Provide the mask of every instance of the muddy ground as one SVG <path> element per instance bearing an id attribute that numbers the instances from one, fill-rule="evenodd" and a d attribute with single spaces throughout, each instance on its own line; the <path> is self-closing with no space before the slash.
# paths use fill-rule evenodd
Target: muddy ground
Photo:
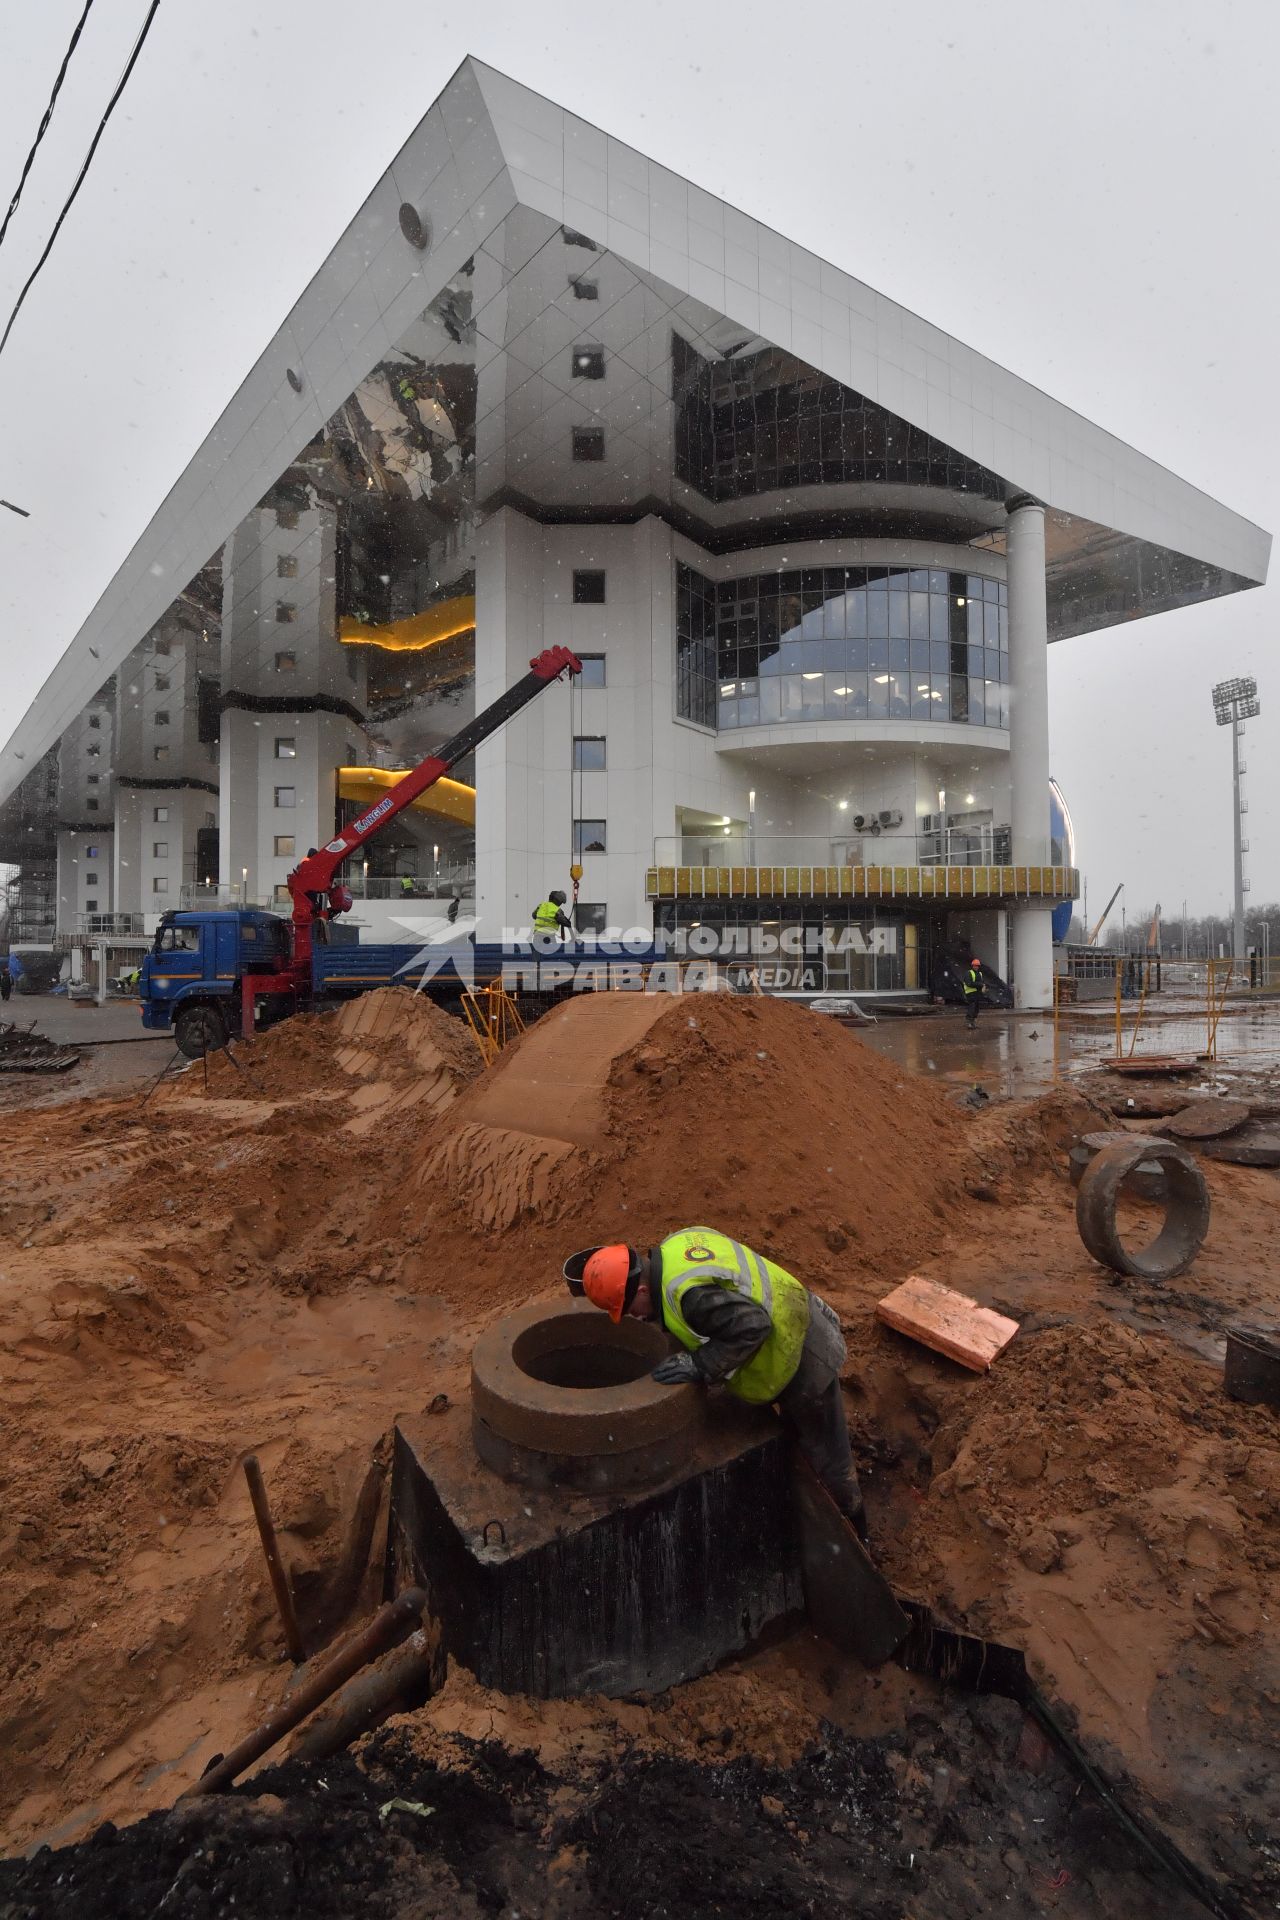
<path id="1" fill-rule="evenodd" d="M 123 1825 L 165 1805 L 278 1698 L 286 1675 L 239 1468 L 245 1451 L 260 1455 L 313 1647 L 376 1600 L 388 1432 L 396 1415 L 462 1383 L 474 1333 L 505 1306 L 552 1290 L 566 1250 L 620 1234 L 641 1241 L 707 1216 L 778 1257 L 838 1305 L 850 1334 L 846 1394 L 879 1557 L 899 1588 L 974 1630 L 1018 1645 L 1086 1741 L 1242 1911 L 1270 1911 L 1278 1894 L 1275 1603 L 1280 1455 L 1275 1416 L 1222 1397 L 1222 1325 L 1239 1309 L 1276 1308 L 1277 1175 L 1211 1164 L 1211 1236 L 1190 1275 L 1165 1287 L 1115 1283 L 1087 1258 L 1076 1233 L 1064 1148 L 1105 1119 L 1108 1083 L 970 1111 L 817 1017 L 775 1003 L 699 1003 L 537 1028 L 483 1080 L 468 1036 L 421 1002 L 390 992 L 343 1016 L 301 1019 L 257 1044 L 241 1075 L 221 1061 L 156 1088 L 1 1113 L 0 1612 L 5 1627 L 0 1815 L 9 1849 L 65 1848 L 110 1820 L 120 1832 L 4 1870 L 5 1912 L 244 1912 L 255 1873 L 260 1911 L 341 1912 L 340 1867 L 368 1912 L 662 1913 L 663 1889 L 634 1875 L 680 1838 L 671 1910 L 715 1912 L 693 1878 L 708 1862 L 745 1911 L 814 1912 L 859 1895 L 870 1913 L 1125 1912 L 1150 1903 L 1120 1838 L 1054 1760 L 1030 1773 L 1020 1725 L 983 1746 L 980 1720 L 1008 1704 L 941 1699 L 925 1683 L 818 1664 L 806 1636 L 645 1706 L 609 1708 L 589 1741 L 563 1746 L 570 1707 L 490 1702 L 462 1713 L 443 1696 L 350 1762 L 269 1786 L 281 1802 L 158 1825 Z M 1022 1332 L 989 1377 L 972 1377 L 876 1325 L 873 1302 L 912 1269 L 935 1276 L 1018 1318 Z M 490 1831 L 510 1834 L 508 1879 L 482 1877 Z M 705 1701 L 697 1736 L 666 1738 L 684 1695 Z M 803 1819 L 824 1766 L 844 1812 Z M 393 1797 L 450 1807 L 450 1820 L 377 1810 Z M 684 1831 L 688 1804 L 717 1837 L 710 1857 Z M 431 1746 L 452 1711 L 454 1749 Z"/>

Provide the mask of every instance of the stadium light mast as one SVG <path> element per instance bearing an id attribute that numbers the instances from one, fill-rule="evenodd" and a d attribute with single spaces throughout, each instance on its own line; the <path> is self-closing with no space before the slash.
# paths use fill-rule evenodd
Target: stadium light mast
<path id="1" fill-rule="evenodd" d="M 1244 803 L 1241 794 L 1241 775 L 1245 770 L 1240 758 L 1240 744 L 1246 720 L 1260 714 L 1256 680 L 1250 676 L 1220 682 L 1211 690 L 1216 723 L 1220 726 L 1231 725 L 1233 749 L 1234 840 L 1234 897 L 1233 958 L 1244 959 L 1244 881 L 1243 858 L 1245 847 L 1242 822 Z"/>

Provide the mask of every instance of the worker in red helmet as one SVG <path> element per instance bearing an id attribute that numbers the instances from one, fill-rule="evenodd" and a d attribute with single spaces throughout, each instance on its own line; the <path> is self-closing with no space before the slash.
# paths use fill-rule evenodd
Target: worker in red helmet
<path id="1" fill-rule="evenodd" d="M 975 1030 L 985 987 L 985 978 L 981 957 L 973 956 L 963 978 L 963 989 L 966 1013 L 966 1026 Z"/>
<path id="2" fill-rule="evenodd" d="M 697 1226 L 678 1230 L 647 1251 L 620 1244 L 587 1248 L 566 1260 L 564 1274 L 572 1293 L 583 1294 L 617 1323 L 625 1315 L 662 1324 L 684 1350 L 665 1358 L 651 1374 L 661 1384 L 722 1384 L 738 1398 L 753 1404 L 776 1404 L 825 1488 L 864 1539 L 864 1505 L 853 1464 L 840 1384 L 847 1349 L 835 1311 L 782 1267 L 715 1229 Z"/>

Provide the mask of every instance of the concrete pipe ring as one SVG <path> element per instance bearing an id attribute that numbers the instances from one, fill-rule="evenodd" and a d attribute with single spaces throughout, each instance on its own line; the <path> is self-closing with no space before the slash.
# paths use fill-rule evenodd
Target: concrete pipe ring
<path id="1" fill-rule="evenodd" d="M 597 1492 L 655 1484 L 689 1457 L 702 1416 L 702 1394 L 694 1387 L 667 1388 L 650 1380 L 650 1371 L 670 1351 L 666 1334 L 654 1323 L 627 1319 L 616 1325 L 589 1303 L 561 1297 L 522 1308 L 486 1330 L 473 1349 L 471 1387 L 474 1444 L 481 1459 L 505 1478 L 533 1485 L 556 1485 Z"/>
<path id="2" fill-rule="evenodd" d="M 1076 1197 L 1077 1226 L 1087 1250 L 1100 1263 L 1123 1275 L 1156 1280 L 1175 1278 L 1189 1268 L 1204 1242 L 1210 1219 L 1209 1196 L 1203 1174 L 1189 1152 L 1173 1143 L 1149 1137 L 1129 1136 L 1098 1151 L 1081 1176 Z M 1121 1241 L 1116 1218 L 1117 1202 L 1126 1179 L 1140 1168 L 1146 1171 L 1157 1167 L 1163 1177 L 1165 1218 L 1161 1230 L 1149 1245 L 1132 1252 Z"/>

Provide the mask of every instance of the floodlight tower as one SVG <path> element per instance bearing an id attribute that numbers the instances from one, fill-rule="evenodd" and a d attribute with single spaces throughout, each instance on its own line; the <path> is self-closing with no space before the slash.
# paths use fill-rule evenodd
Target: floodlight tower
<path id="1" fill-rule="evenodd" d="M 1261 713 L 1256 681 L 1252 676 L 1224 681 L 1213 687 L 1212 694 L 1216 724 L 1232 726 L 1234 815 L 1234 900 L 1233 955 L 1237 960 L 1244 958 L 1244 890 L 1242 813 L 1240 741 L 1246 720 Z"/>

